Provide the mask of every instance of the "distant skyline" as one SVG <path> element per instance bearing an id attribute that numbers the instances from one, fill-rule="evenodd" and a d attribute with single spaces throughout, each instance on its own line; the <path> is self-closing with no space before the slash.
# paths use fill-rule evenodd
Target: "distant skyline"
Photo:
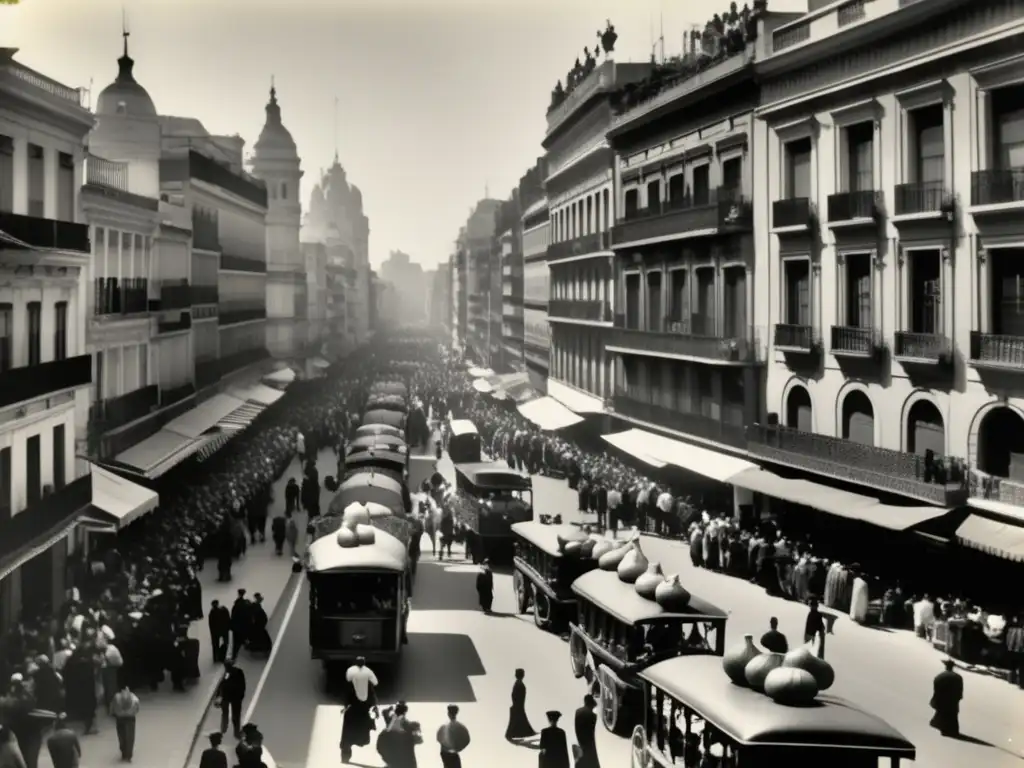
<path id="1" fill-rule="evenodd" d="M 422 3 L 405 0 L 357 0 L 334 5 L 298 0 L 286 5 L 257 0 L 181 0 L 172 4 L 134 0 L 23 0 L 17 5 L 0 5 L 0 46 L 19 48 L 18 61 L 71 86 L 91 86 L 92 99 L 115 78 L 121 48 L 122 11 L 127 15 L 136 79 L 148 90 L 160 114 L 197 117 L 212 134 L 241 134 L 248 154 L 263 125 L 272 75 L 285 122 L 297 142 L 305 174 L 301 191 L 304 208 L 313 185 L 337 152 L 351 182 L 360 187 L 370 225 L 370 259 L 377 270 L 392 250 L 402 250 L 428 270 L 447 259 L 473 205 L 486 194 L 504 200 L 543 151 L 541 147 L 550 92 L 610 18 L 618 33 L 616 60 L 647 60 L 663 24 L 666 55 L 679 53 L 686 30 L 728 10 L 729 3 L 671 4 L 657 0 L 566 0 L 558 2 L 495 0 L 487 4 L 462 0 Z M 770 11 L 806 10 L 806 0 L 770 0 Z M 334 99 L 340 102 L 335 132 Z"/>

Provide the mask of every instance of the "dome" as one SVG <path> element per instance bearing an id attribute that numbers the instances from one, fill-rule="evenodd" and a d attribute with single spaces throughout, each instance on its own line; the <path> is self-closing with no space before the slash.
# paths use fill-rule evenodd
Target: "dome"
<path id="1" fill-rule="evenodd" d="M 283 124 L 281 118 L 281 110 L 276 98 L 276 89 L 272 86 L 270 90 L 270 99 L 266 106 L 266 121 L 261 133 L 254 146 L 256 154 L 268 151 L 283 152 L 298 156 L 296 146 L 291 134 Z"/>
<path id="2" fill-rule="evenodd" d="M 118 60 L 119 69 L 117 78 L 99 94 L 96 110 L 96 115 L 115 115 L 119 114 L 140 117 L 157 117 L 157 112 L 154 103 L 146 90 L 134 79 L 133 72 L 134 61 L 128 54 L 127 37 L 126 33 L 124 53 Z"/>

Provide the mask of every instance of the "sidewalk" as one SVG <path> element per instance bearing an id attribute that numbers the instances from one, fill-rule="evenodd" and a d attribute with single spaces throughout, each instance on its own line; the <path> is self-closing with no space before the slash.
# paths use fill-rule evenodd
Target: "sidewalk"
<path id="1" fill-rule="evenodd" d="M 155 768 L 181 768 L 186 762 L 198 730 L 202 724 L 221 678 L 223 666 L 213 664 L 206 617 L 190 626 L 189 635 L 200 640 L 200 679 L 181 692 L 173 692 L 168 678 L 157 691 L 136 690 L 142 704 L 137 724 L 134 764 Z M 269 539 L 270 527 L 268 520 L 266 544 L 250 545 L 246 555 L 232 566 L 232 582 L 218 583 L 215 562 L 208 560 L 199 575 L 203 590 L 204 615 L 212 602 L 215 598 L 230 608 L 240 588 L 245 588 L 249 597 L 258 592 L 264 596 L 264 607 L 272 618 L 291 580 L 291 561 L 287 554 L 277 558 Z M 80 735 L 82 747 L 82 765 L 92 768 L 122 767 L 113 720 L 100 708 L 96 723 L 99 733 L 85 736 L 79 723 L 74 726 Z M 274 486 L 274 504 L 270 511 L 270 518 L 284 505 L 284 487 L 290 477 L 300 478 L 299 463 L 295 460 Z M 263 659 L 251 659 L 244 650 L 239 660 L 247 674 L 249 687 L 255 687 Z M 320 451 L 317 462 L 321 479 L 336 472 L 336 461 L 333 451 Z M 45 744 L 39 759 L 39 768 L 54 768 Z M 333 494 L 322 488 L 321 506 L 324 510 Z M 300 531 L 305 532 L 305 514 L 300 512 Z M 258 668 L 254 675 L 250 670 L 254 664 Z"/>

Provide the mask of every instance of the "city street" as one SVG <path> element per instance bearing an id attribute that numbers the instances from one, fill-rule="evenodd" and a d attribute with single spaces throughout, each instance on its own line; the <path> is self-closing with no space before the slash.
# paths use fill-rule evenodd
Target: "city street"
<path id="1" fill-rule="evenodd" d="M 441 765 L 432 738 L 448 703 L 458 703 L 475 741 L 465 755 L 472 764 L 485 760 L 501 766 L 525 765 L 536 756 L 503 740 L 513 670 L 519 665 L 527 670 L 527 707 L 535 728 L 541 727 L 545 710 L 557 708 L 569 717 L 582 698 L 582 685 L 570 676 L 566 643 L 535 628 L 529 618 L 513 616 L 511 576 L 495 574 L 496 616 L 485 616 L 477 609 L 472 565 L 439 563 L 428 555 L 421 562 L 410 624 L 410 642 L 395 679 L 381 682 L 384 701 L 409 701 L 411 718 L 422 723 L 426 742 L 419 750 L 419 765 L 430 768 Z M 1024 742 L 1024 725 L 1018 716 L 1024 706 L 1024 692 L 997 679 L 966 672 L 961 724 L 967 739 L 945 740 L 928 727 L 931 680 L 941 668 L 941 656 L 908 633 L 862 628 L 841 617 L 828 641 L 827 654 L 838 674 L 833 692 L 888 720 L 918 746 L 918 764 L 936 768 L 961 768 L 966 765 L 1013 766 Z M 250 674 L 249 715 L 264 731 L 268 748 L 280 768 L 337 764 L 341 716 L 336 698 L 325 693 L 320 665 L 308 658 L 306 586 L 300 581 L 286 599 L 295 604 L 282 631 L 280 610 L 273 628 L 280 646 L 261 687 Z M 663 562 L 666 572 L 681 571 L 687 587 L 730 611 L 728 645 L 750 632 L 759 638 L 773 614 L 794 645 L 803 629 L 804 607 L 767 596 L 760 589 L 739 580 L 690 567 L 687 548 L 677 543 L 645 537 L 642 544 L 649 558 Z M 537 513 L 559 513 L 574 520 L 575 495 L 563 483 L 538 476 L 535 480 Z M 598 744 L 603 765 L 629 765 L 627 741 L 600 731 Z M 381 766 L 381 762 L 372 747 L 355 751 L 356 765 Z M 215 728 L 213 717 L 204 728 Z M 564 723 L 571 735 L 571 718 Z"/>

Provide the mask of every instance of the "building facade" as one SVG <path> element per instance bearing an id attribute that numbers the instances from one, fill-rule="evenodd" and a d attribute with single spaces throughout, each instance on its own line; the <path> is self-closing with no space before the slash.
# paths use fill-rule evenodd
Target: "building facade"
<path id="1" fill-rule="evenodd" d="M 484 198 L 475 205 L 461 233 L 457 248 L 464 256 L 466 264 L 465 280 L 460 282 L 460 290 L 466 293 L 467 324 L 463 344 L 472 351 L 478 361 L 490 365 L 493 348 L 500 344 L 501 284 L 500 264 L 494 249 L 494 235 L 497 214 L 502 202 L 496 199 Z M 497 332 L 493 329 L 497 318 Z"/>
<path id="2" fill-rule="evenodd" d="M 533 390 L 542 393 L 546 393 L 549 366 L 550 330 L 548 325 L 547 308 L 549 297 L 549 274 L 547 264 L 547 250 L 549 243 L 549 212 L 547 199 L 543 195 L 524 210 L 522 218 L 523 265 L 523 303 L 524 357 L 525 365 Z"/>
<path id="3" fill-rule="evenodd" d="M 752 434 L 750 453 L 765 460 L 943 506 L 953 506 L 971 492 L 972 503 L 1021 518 L 1024 501 L 1024 392 L 1022 388 L 1020 303 L 1024 159 L 1023 4 L 1017 0 L 981 4 L 944 0 L 928 3 L 879 2 L 863 6 L 854 18 L 830 4 L 773 30 L 770 51 L 757 65 L 762 91 L 754 149 L 764 160 L 755 165 L 757 248 L 767 255 L 767 280 L 758 280 L 756 301 L 768 304 L 772 333 L 768 359 L 766 418 Z"/>
<path id="4" fill-rule="evenodd" d="M 450 330 L 452 326 L 452 310 L 450 264 L 442 263 L 434 270 L 429 271 L 426 276 L 429 287 L 427 313 L 429 325 L 436 328 Z"/>
<path id="5" fill-rule="evenodd" d="M 306 348 L 316 355 L 323 355 L 323 349 L 328 333 L 328 314 L 329 292 L 327 273 L 327 252 L 324 243 L 301 243 L 301 248 L 305 269 L 307 308 L 306 314 L 308 319 L 306 343 Z"/>
<path id="6" fill-rule="evenodd" d="M 496 276 L 499 281 L 500 306 L 499 310 L 500 320 L 496 329 L 492 327 L 492 348 L 494 338 L 498 338 L 497 349 L 492 356 L 500 370 L 507 371 L 518 370 L 522 365 L 521 319 L 522 311 L 521 296 L 522 274 L 521 237 L 521 213 L 519 193 L 517 188 L 508 200 L 504 201 L 496 216 L 494 249 L 497 262 L 500 266 L 500 273 Z"/>
<path id="7" fill-rule="evenodd" d="M 389 256 L 381 266 L 380 278 L 393 287 L 392 300 L 396 301 L 396 306 L 387 312 L 400 324 L 409 325 L 420 325 L 426 322 L 428 296 L 423 268 L 419 263 L 412 261 L 409 255 L 397 250 L 390 252 Z"/>

